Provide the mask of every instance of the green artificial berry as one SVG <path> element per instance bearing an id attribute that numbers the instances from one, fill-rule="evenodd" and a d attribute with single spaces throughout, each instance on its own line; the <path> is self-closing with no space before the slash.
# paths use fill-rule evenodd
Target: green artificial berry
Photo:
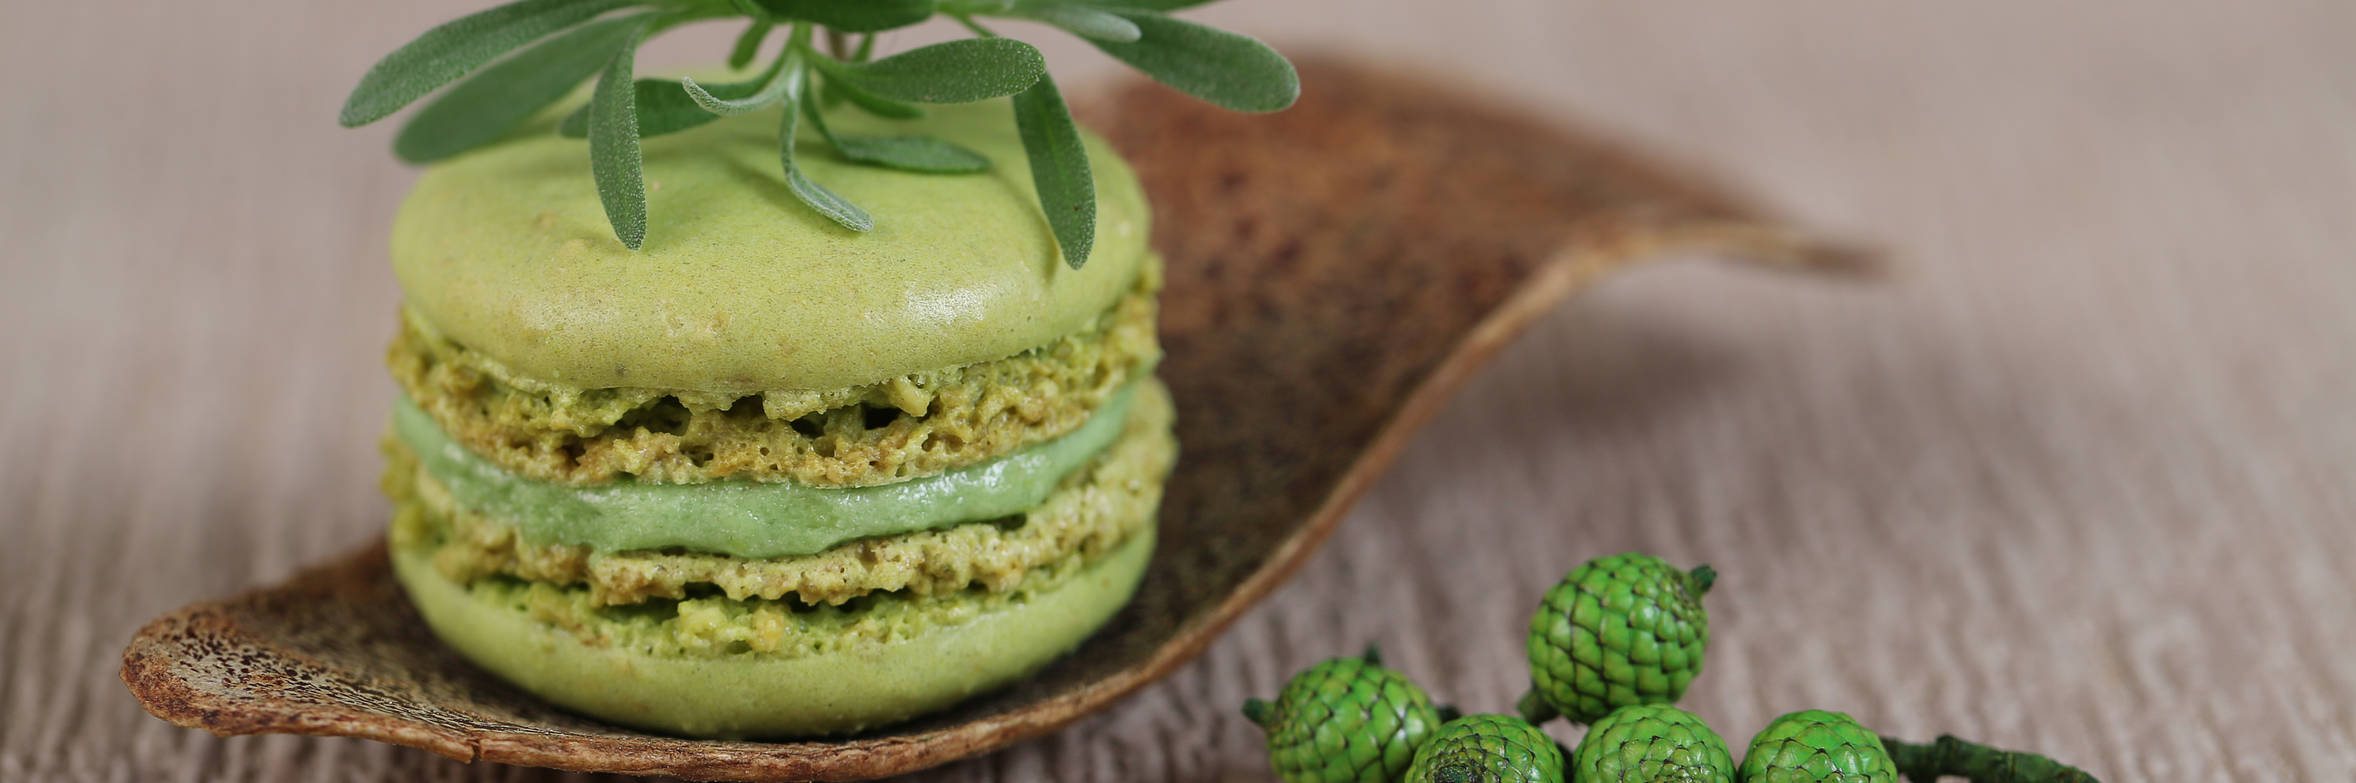
<path id="1" fill-rule="evenodd" d="M 1273 703 L 1252 698 L 1244 706 L 1244 715 L 1267 731 L 1267 746 L 1274 771 L 1287 783 L 1387 783 L 1397 779 L 1414 759 L 1416 751 L 1441 724 L 1427 693 L 1400 674 L 1380 665 L 1378 652 L 1370 647 L 1363 657 L 1329 659 L 1293 676 Z"/>
<path id="2" fill-rule="evenodd" d="M 1621 706 L 1675 702 L 1700 671 L 1708 639 L 1707 614 L 1700 601 L 1716 576 L 1707 565 L 1684 572 L 1651 555 L 1628 553 L 1594 559 L 1572 570 L 1547 593 L 1531 621 L 1527 644 L 1533 688 L 1518 705 L 1524 717 L 1537 724 L 1561 714 L 1578 723 L 1592 723 Z"/>
<path id="3" fill-rule="evenodd" d="M 1448 722 L 1414 755 L 1413 764 L 1407 771 L 1405 783 L 1559 783 L 1564 780 L 1564 754 L 1558 745 L 1535 726 L 1513 715 L 1475 714 Z"/>
<path id="4" fill-rule="evenodd" d="M 1594 723 L 1574 753 L 1570 779 L 1583 783 L 1732 783 L 1735 779 L 1735 765 L 1723 740 L 1696 715 L 1669 704 L 1623 706 Z"/>
<path id="5" fill-rule="evenodd" d="M 1897 768 L 1880 738 L 1847 714 L 1820 710 L 1805 710 L 1780 716 L 1754 737 L 1740 767 L 1739 779 L 1745 783 L 1897 783 Z"/>

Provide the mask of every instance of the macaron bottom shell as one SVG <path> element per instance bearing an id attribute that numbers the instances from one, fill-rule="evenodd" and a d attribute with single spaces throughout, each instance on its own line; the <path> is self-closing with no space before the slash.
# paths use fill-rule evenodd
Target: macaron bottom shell
<path id="1" fill-rule="evenodd" d="M 687 657 L 654 655 L 624 646 L 588 644 L 581 635 L 537 620 L 528 606 L 448 580 L 433 567 L 430 552 L 395 549 L 393 570 L 429 627 L 449 645 L 488 671 L 550 702 L 604 721 L 662 733 L 719 738 L 768 738 L 841 734 L 884 725 L 944 708 L 1028 676 L 1077 646 L 1130 600 L 1150 559 L 1155 537 L 1149 530 L 1054 585 L 994 605 L 946 624 L 912 624 L 881 640 L 863 640 L 815 652 Z M 984 600 L 962 593 L 929 598 L 883 598 L 889 600 L 942 603 Z"/>

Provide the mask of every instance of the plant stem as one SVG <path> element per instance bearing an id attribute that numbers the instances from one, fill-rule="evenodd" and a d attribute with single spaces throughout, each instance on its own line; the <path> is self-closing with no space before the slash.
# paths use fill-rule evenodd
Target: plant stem
<path id="1" fill-rule="evenodd" d="M 1933 783 L 1943 776 L 1959 776 L 1976 783 L 2100 783 L 2095 777 L 2074 767 L 2031 753 L 2002 750 L 1960 739 L 1952 735 L 1942 735 L 1930 744 L 1914 744 L 1886 736 L 1881 738 L 1899 772 L 1913 783 Z"/>
<path id="2" fill-rule="evenodd" d="M 1273 707 L 1271 703 L 1261 699 L 1252 698 L 1246 700 L 1241 711 L 1252 722 L 1265 728 L 1270 717 Z"/>
<path id="3" fill-rule="evenodd" d="M 1690 571 L 1690 578 L 1697 595 L 1705 594 L 1710 590 L 1718 574 L 1711 566 L 1705 564 L 1696 567 Z"/>
<path id="4" fill-rule="evenodd" d="M 973 20 L 971 16 L 963 13 L 948 13 L 950 17 L 979 36 L 989 38 L 998 37 L 997 34 Z"/>
<path id="5" fill-rule="evenodd" d="M 1560 716 L 1560 713 L 1544 701 L 1536 689 L 1527 691 L 1516 701 L 1516 710 L 1525 720 L 1533 725 L 1541 725 Z"/>
<path id="6" fill-rule="evenodd" d="M 766 19 L 756 19 L 751 22 L 732 47 L 727 63 L 731 69 L 740 70 L 747 68 L 757 55 L 760 44 L 764 42 L 774 25 Z"/>

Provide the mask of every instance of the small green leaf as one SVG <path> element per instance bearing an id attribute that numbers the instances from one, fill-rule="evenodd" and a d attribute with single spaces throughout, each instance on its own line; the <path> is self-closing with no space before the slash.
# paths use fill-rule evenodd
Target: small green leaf
<path id="1" fill-rule="evenodd" d="M 963 103 L 1016 94 L 1040 80 L 1045 72 L 1045 61 L 1037 49 L 1023 42 L 1001 38 L 956 40 L 924 47 L 866 63 L 845 63 L 822 57 L 814 60 L 829 78 L 886 98 L 927 103 Z"/>
<path id="2" fill-rule="evenodd" d="M 439 25 L 380 59 L 355 87 L 339 113 L 339 123 L 346 127 L 365 125 L 386 116 L 509 51 L 554 32 L 630 4 L 633 0 L 519 0 Z"/>
<path id="3" fill-rule="evenodd" d="M 647 226 L 647 210 L 635 97 L 634 62 L 637 45 L 648 28 L 645 17 L 639 17 L 621 47 L 613 53 L 592 94 L 589 110 L 589 142 L 592 172 L 601 203 L 618 240 L 634 251 L 643 245 Z"/>
<path id="4" fill-rule="evenodd" d="M 865 136 L 853 135 L 838 138 L 833 145 L 845 158 L 858 163 L 921 173 L 973 173 L 989 170 L 989 159 L 971 150 L 939 138 L 930 136 Z"/>
<path id="5" fill-rule="evenodd" d="M 912 25 L 930 18 L 935 11 L 935 0 L 751 0 L 777 17 L 812 22 L 842 32 L 873 32 Z"/>
<path id="6" fill-rule="evenodd" d="M 872 230 L 875 222 L 869 213 L 830 190 L 808 179 L 800 170 L 795 161 L 798 121 L 802 113 L 790 108 L 784 112 L 780 132 L 780 157 L 788 188 L 799 201 L 850 231 L 864 232 Z M 789 55 L 789 59 L 798 61 L 789 64 L 787 69 L 792 75 L 788 77 L 787 100 L 801 103 L 806 71 L 800 65 L 798 55 Z"/>
<path id="7" fill-rule="evenodd" d="M 841 80 L 830 77 L 823 82 L 824 96 L 830 100 L 846 100 L 871 114 L 888 119 L 909 120 L 924 117 L 924 111 L 921 107 L 884 98 L 862 90 Z"/>
<path id="8" fill-rule="evenodd" d="M 868 232 L 874 228 L 873 217 L 863 209 L 830 190 L 808 179 L 797 167 L 787 172 L 787 186 L 798 200 L 846 229 L 857 232 Z"/>
<path id="9" fill-rule="evenodd" d="M 1092 45 L 1163 83 L 1225 108 L 1246 112 L 1272 112 L 1288 107 L 1298 98 L 1300 87 L 1296 70 L 1281 54 L 1254 38 L 1144 11 L 1114 10 L 1118 14 L 1137 25 L 1143 34 L 1139 40 L 1127 43 L 1090 39 Z"/>
<path id="10" fill-rule="evenodd" d="M 730 97 L 715 93 L 690 78 L 683 78 L 680 84 L 693 101 L 707 111 L 717 115 L 733 115 L 745 113 L 778 103 L 786 97 L 792 83 L 798 83 L 801 78 L 800 69 L 786 67 L 791 55 L 779 58 L 764 74 L 753 81 L 758 87 L 748 95 Z"/>
<path id="11" fill-rule="evenodd" d="M 1085 145 L 1051 76 L 1042 76 L 1035 84 L 1012 98 L 1017 128 L 1030 163 L 1032 178 L 1044 213 L 1070 268 L 1081 269 L 1092 250 L 1096 219 L 1096 194 Z"/>
<path id="12" fill-rule="evenodd" d="M 481 70 L 427 104 L 411 118 L 395 137 L 394 150 L 398 157 L 412 164 L 442 160 L 496 140 L 573 90 L 576 85 L 602 71 L 615 54 L 640 32 L 648 16 L 640 15 L 589 23 L 543 42 Z"/>
<path id="13" fill-rule="evenodd" d="M 806 96 L 802 108 L 815 130 L 843 158 L 854 163 L 922 173 L 971 173 L 987 170 L 990 165 L 989 159 L 973 151 L 938 138 L 929 136 L 836 136 L 827 124 L 821 100 Z"/>
<path id="14" fill-rule="evenodd" d="M 636 110 L 641 138 L 650 138 L 689 129 L 716 120 L 719 116 L 703 109 L 684 90 L 679 80 L 641 79 L 636 82 Z M 580 138 L 587 136 L 589 106 L 585 105 L 565 118 L 558 127 L 558 132 L 565 137 Z M 723 97 L 739 97 L 750 94 L 760 85 L 757 81 L 732 84 L 709 86 L 712 92 Z"/>
<path id="15" fill-rule="evenodd" d="M 733 70 L 741 70 L 747 67 L 757 55 L 759 47 L 773 28 L 773 23 L 764 19 L 755 19 L 737 39 L 727 61 L 728 67 Z"/>
<path id="16" fill-rule="evenodd" d="M 1049 24 L 1085 38 L 1121 43 L 1138 41 L 1142 34 L 1136 24 L 1114 13 L 1084 5 L 1070 4 L 1044 4 L 1017 8 L 1015 12 L 1025 17 Z"/>

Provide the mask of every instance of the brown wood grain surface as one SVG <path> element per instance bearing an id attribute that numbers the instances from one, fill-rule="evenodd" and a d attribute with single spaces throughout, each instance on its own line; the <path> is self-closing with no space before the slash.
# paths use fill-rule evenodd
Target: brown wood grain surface
<path id="1" fill-rule="evenodd" d="M 1687 702 L 1738 743 L 1776 713 L 1804 707 L 1840 708 L 1901 735 L 1957 734 L 2045 750 L 2115 780 L 2347 780 L 2356 776 L 2356 469 L 2356 46 L 2356 6 L 2334 2 L 1612 4 L 1518 0 L 1475 11 L 1437 3 L 1230 1 L 1200 16 L 1279 41 L 1381 58 L 1593 123 L 1716 172 L 1803 219 L 1892 247 L 1901 272 L 1882 286 L 1837 285 L 1698 264 L 1643 269 L 1563 307 L 1506 352 L 1435 419 L 1300 575 L 1177 674 L 1062 733 L 924 775 L 940 781 L 1266 779 L 1256 733 L 1234 710 L 1309 662 L 1380 641 L 1393 664 L 1470 709 L 1505 709 L 1521 687 L 1520 628 L 1537 593 L 1577 559 L 1636 547 L 1719 566 L 1714 648 Z M 540 779 L 544 775 L 352 740 L 217 737 L 167 726 L 139 710 L 114 675 L 120 648 L 140 622 L 175 606 L 267 582 L 379 534 L 373 441 L 392 390 L 377 363 L 396 299 L 381 249 L 390 212 L 411 176 L 384 153 L 388 130 L 337 131 L 333 107 L 375 55 L 474 3 L 268 3 L 58 3 L 12 9 L 0 35 L 0 155 L 8 175 L 0 212 L 0 736 L 0 780 Z M 1073 82 L 1110 72 L 1100 56 L 1059 44 Z"/>

